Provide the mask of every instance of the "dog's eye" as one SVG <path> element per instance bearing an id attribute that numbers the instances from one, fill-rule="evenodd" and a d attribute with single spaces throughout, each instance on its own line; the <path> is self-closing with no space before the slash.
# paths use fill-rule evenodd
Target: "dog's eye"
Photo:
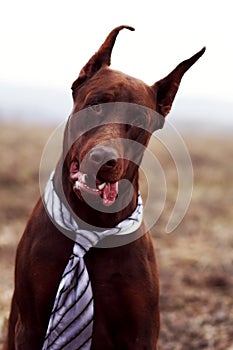
<path id="1" fill-rule="evenodd" d="M 145 127 L 145 117 L 143 115 L 139 115 L 134 119 L 133 124 L 134 125 L 138 127 Z"/>
<path id="2" fill-rule="evenodd" d="M 132 128 L 134 127 L 143 128 L 141 129 L 145 128 L 146 124 L 145 121 L 145 117 L 142 115 L 138 115 L 135 117 L 134 115 L 130 121 L 130 117 L 127 124 L 125 124 L 125 130 L 128 131 Z"/>
<path id="3" fill-rule="evenodd" d="M 100 114 L 102 113 L 102 105 L 101 104 L 98 104 L 94 105 L 90 106 L 90 107 L 95 113 Z"/>

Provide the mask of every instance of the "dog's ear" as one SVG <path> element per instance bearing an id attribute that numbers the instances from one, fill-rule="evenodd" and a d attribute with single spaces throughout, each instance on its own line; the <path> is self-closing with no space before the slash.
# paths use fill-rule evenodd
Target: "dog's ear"
<path id="1" fill-rule="evenodd" d="M 182 62 L 168 75 L 164 78 L 155 83 L 152 87 L 156 95 L 157 108 L 157 112 L 165 117 L 169 112 L 171 108 L 174 99 L 179 87 L 180 82 L 185 72 L 202 56 L 205 51 L 205 46 L 200 51 L 188 59 Z"/>
<path id="2" fill-rule="evenodd" d="M 78 79 L 73 83 L 72 88 L 73 92 L 75 90 L 82 84 L 87 80 L 93 76 L 101 67 L 105 66 L 109 66 L 111 62 L 111 55 L 114 44 L 117 36 L 120 31 L 125 28 L 134 31 L 134 28 L 129 26 L 122 25 L 122 26 L 117 27 L 111 31 L 104 42 L 99 49 L 90 59 L 80 72 Z"/>

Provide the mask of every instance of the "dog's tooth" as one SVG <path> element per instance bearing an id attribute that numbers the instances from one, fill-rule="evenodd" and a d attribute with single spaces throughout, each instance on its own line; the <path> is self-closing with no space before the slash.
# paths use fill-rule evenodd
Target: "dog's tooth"
<path id="1" fill-rule="evenodd" d="M 87 174 L 83 174 L 81 180 L 83 183 L 86 183 L 87 178 Z"/>
<path id="2" fill-rule="evenodd" d="M 78 179 L 75 183 L 75 188 L 78 189 L 79 189 L 79 183 Z"/>
<path id="3" fill-rule="evenodd" d="M 106 185 L 106 182 L 103 183 L 99 185 L 98 184 L 98 189 L 101 190 L 103 190 Z"/>

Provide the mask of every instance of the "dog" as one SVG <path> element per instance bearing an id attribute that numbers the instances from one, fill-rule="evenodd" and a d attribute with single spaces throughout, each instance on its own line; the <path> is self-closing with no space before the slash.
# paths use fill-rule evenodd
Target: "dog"
<path id="1" fill-rule="evenodd" d="M 124 147 L 122 139 L 132 141 L 146 148 L 152 133 L 159 127 L 149 112 L 143 113 L 135 123 L 127 121 L 126 109 L 120 105 L 142 106 L 143 110 L 154 111 L 164 119 L 170 110 L 181 80 L 185 72 L 203 55 L 205 48 L 181 63 L 169 75 L 150 86 L 139 80 L 115 70 L 110 69 L 111 53 L 118 33 L 123 29 L 135 30 L 128 26 L 119 26 L 110 33 L 100 48 L 91 58 L 83 68 L 72 86 L 74 106 L 64 131 L 63 152 L 53 175 L 53 182 L 57 197 L 66 200 L 68 206 L 80 220 L 79 225 L 84 229 L 91 227 L 112 229 L 131 216 L 138 204 L 138 169 L 144 152 L 139 146 L 137 162 L 132 161 L 135 150 L 134 146 Z M 150 233 L 142 222 L 136 231 L 136 235 L 131 242 L 103 248 L 91 247 L 84 257 L 85 263 L 91 283 L 94 302 L 94 317 L 90 349 L 95 350 L 157 350 L 160 324 L 159 307 L 159 281 L 157 265 Z M 17 249 L 15 275 L 15 288 L 12 300 L 7 341 L 5 346 L 5 350 L 39 350 L 43 348 L 49 321 L 59 284 L 74 247 L 74 241 L 65 235 L 53 221 L 40 197 L 31 215 Z M 119 123 L 108 121 L 83 132 L 86 122 L 82 112 L 88 109 L 92 120 L 105 120 L 106 115 L 114 114 L 114 118 L 120 117 Z M 119 183 L 125 178 L 131 185 L 132 192 L 130 199 L 128 189 Z M 121 108 L 116 112 L 110 108 L 106 114 L 103 106 L 112 104 Z M 91 199 L 107 211 L 100 211 L 90 205 Z M 87 349 L 86 344 L 78 347 L 65 346 L 60 349 Z M 125 151 L 132 153 L 129 157 L 125 155 Z M 97 173 L 94 183 L 92 173 Z M 48 347 L 48 349 L 59 349 L 58 347 Z"/>

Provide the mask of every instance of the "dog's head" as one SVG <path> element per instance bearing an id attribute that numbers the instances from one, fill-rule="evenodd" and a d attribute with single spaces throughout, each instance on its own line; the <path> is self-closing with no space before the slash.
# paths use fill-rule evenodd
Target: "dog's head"
<path id="1" fill-rule="evenodd" d="M 193 56 L 179 64 L 169 75 L 150 86 L 139 80 L 125 74 L 110 69 L 111 54 L 118 32 L 124 28 L 135 30 L 131 27 L 121 26 L 116 28 L 110 33 L 101 47 L 91 58 L 81 71 L 78 78 L 72 85 L 74 108 L 66 127 L 64 142 L 65 165 L 68 175 L 70 184 L 77 197 L 82 200 L 84 193 L 105 206 L 113 206 L 119 193 L 118 180 L 126 179 L 130 181 L 137 193 L 138 167 L 143 155 L 143 151 L 148 144 L 151 133 L 159 127 L 170 110 L 181 80 L 185 72 L 201 57 L 205 50 L 204 48 Z M 123 142 L 130 139 L 131 143 Z M 124 188 L 122 193 L 128 190 Z"/>

